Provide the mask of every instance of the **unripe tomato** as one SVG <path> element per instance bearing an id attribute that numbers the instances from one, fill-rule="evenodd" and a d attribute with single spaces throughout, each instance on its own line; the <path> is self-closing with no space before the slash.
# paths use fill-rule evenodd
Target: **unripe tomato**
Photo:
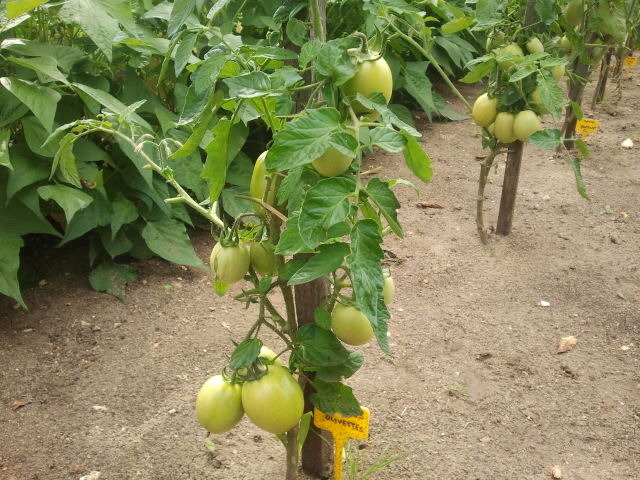
<path id="1" fill-rule="evenodd" d="M 244 413 L 242 402 L 242 388 L 240 384 L 232 384 L 228 382 L 219 374 L 210 378 L 203 384 L 198 393 L 196 401 L 196 415 L 201 425 L 212 433 L 223 433 L 234 427 L 241 419 Z"/>
<path id="2" fill-rule="evenodd" d="M 276 193 L 273 183 L 270 184 L 270 190 L 265 199 L 265 189 L 266 191 L 269 176 L 266 171 L 265 160 L 267 153 L 265 150 L 258 158 L 254 166 L 250 182 L 250 195 L 254 198 L 265 201 L 268 205 L 273 205 Z M 259 213 L 264 214 L 264 208 L 257 203 L 254 202 L 254 209 Z"/>
<path id="3" fill-rule="evenodd" d="M 499 54 L 502 56 L 510 55 L 514 55 L 523 56 L 524 54 L 523 50 L 517 43 L 512 43 L 500 49 Z M 514 67 L 516 62 L 513 60 L 505 60 L 498 63 L 501 69 L 506 72 L 510 70 Z"/>
<path id="4" fill-rule="evenodd" d="M 478 97 L 474 103 L 472 110 L 472 117 L 474 121 L 478 126 L 485 127 L 491 124 L 495 119 L 497 112 L 497 98 L 490 98 L 486 92 Z"/>
<path id="5" fill-rule="evenodd" d="M 227 284 L 232 284 L 244 278 L 248 270 L 250 262 L 250 254 L 248 248 L 243 244 L 227 247 L 218 244 L 213 248 L 210 260 L 210 265 L 213 272 L 217 279 Z"/>
<path id="6" fill-rule="evenodd" d="M 252 243 L 250 247 L 250 262 L 256 272 L 261 275 L 270 275 L 275 272 L 276 264 L 275 247 L 268 241 L 264 241 L 257 243 Z"/>
<path id="7" fill-rule="evenodd" d="M 514 115 L 510 113 L 506 112 L 501 112 L 497 114 L 494 124 L 494 129 L 496 138 L 502 143 L 506 144 L 514 142 L 517 138 L 514 133 L 513 129 L 514 119 Z"/>
<path id="8" fill-rule="evenodd" d="M 304 399 L 301 387 L 286 368 L 278 365 L 273 365 L 268 367 L 265 375 L 256 380 L 245 382 L 242 388 L 242 403 L 245 413 L 254 424 L 265 431 L 275 434 L 283 433 L 296 426 L 302 415 L 304 407 Z"/>
<path id="9" fill-rule="evenodd" d="M 566 6 L 563 13 L 566 21 L 570 26 L 575 27 L 581 24 L 583 16 L 584 9 L 582 0 L 573 0 Z"/>
<path id="10" fill-rule="evenodd" d="M 572 46 L 571 42 L 568 38 L 567 36 L 564 36 L 560 39 L 559 46 L 560 49 L 565 55 L 568 54 L 572 51 Z"/>
<path id="11" fill-rule="evenodd" d="M 494 48 L 503 44 L 505 40 L 504 34 L 497 32 L 493 32 L 488 35 L 485 46 L 487 51 L 491 51 Z"/>
<path id="12" fill-rule="evenodd" d="M 550 68 L 551 73 L 553 77 L 554 77 L 556 81 L 560 81 L 564 76 L 566 70 L 565 65 L 558 65 Z"/>
<path id="13" fill-rule="evenodd" d="M 353 306 L 348 306 L 340 303 L 336 303 L 331 314 L 331 328 L 335 335 L 343 342 L 355 346 L 364 344 L 370 341 L 374 335 L 373 329 L 369 320 L 361 310 Z"/>
<path id="14" fill-rule="evenodd" d="M 395 294 L 395 282 L 391 276 L 385 276 L 383 288 L 383 296 L 385 304 L 388 305 L 393 301 Z"/>
<path id="15" fill-rule="evenodd" d="M 514 120 L 513 127 L 513 131 L 516 137 L 523 142 L 528 140 L 529 136 L 542 129 L 540 120 L 536 113 L 531 110 L 524 110 L 517 114 Z"/>
<path id="16" fill-rule="evenodd" d="M 537 53 L 544 52 L 544 47 L 541 41 L 536 37 L 531 37 L 527 43 L 526 44 L 526 48 L 529 53 L 534 54 L 532 53 Z"/>
<path id="17" fill-rule="evenodd" d="M 540 88 L 541 87 L 537 86 L 530 95 L 530 101 L 534 106 L 536 111 L 541 114 L 548 114 L 549 112 L 543 104 L 540 92 Z"/>
<path id="18" fill-rule="evenodd" d="M 334 148 L 330 146 L 323 154 L 312 162 L 314 169 L 323 176 L 330 177 L 340 175 L 348 169 L 352 162 L 353 158 L 343 154 Z"/>
<path id="19" fill-rule="evenodd" d="M 393 86 L 393 80 L 391 71 L 386 61 L 381 56 L 375 60 L 366 60 L 360 63 L 357 68 L 356 74 L 341 87 L 345 96 L 354 96 L 359 93 L 367 97 L 374 93 L 379 92 L 383 94 L 388 104 L 390 102 Z M 365 113 L 370 111 L 358 102 L 353 102 L 352 107 L 356 113 Z M 378 52 L 371 52 L 372 57 L 378 57 Z"/>

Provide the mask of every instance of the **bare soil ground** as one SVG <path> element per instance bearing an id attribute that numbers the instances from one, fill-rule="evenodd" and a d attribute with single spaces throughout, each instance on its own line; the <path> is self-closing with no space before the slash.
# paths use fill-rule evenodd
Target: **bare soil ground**
<path id="1" fill-rule="evenodd" d="M 640 116 L 640 70 L 625 83 L 624 98 L 618 105 L 604 105 L 592 113 L 601 120 L 601 132 L 588 139 L 594 155 L 582 165 L 591 202 L 578 197 L 569 161 L 527 144 L 512 235 L 492 238 L 489 246 L 480 245 L 474 222 L 480 143 L 471 121 L 422 126 L 436 175 L 419 198 L 408 188 L 401 191 L 401 218 L 407 233 L 404 239 L 389 238 L 384 247 L 397 256 L 393 272 L 399 292 L 391 308 L 392 357 L 384 356 L 375 345 L 363 347 L 367 363 L 349 383 L 372 412 L 371 434 L 360 453 L 364 465 L 397 452 L 404 456 L 376 475 L 380 479 L 547 479 L 556 464 L 566 480 L 640 479 Z M 203 445 L 205 437 L 193 414 L 195 393 L 206 378 L 219 371 L 231 349 L 231 339 L 240 339 L 256 312 L 212 293 L 210 274 L 153 260 L 136 265 L 140 279 L 128 289 L 128 304 L 89 289 L 85 258 L 70 250 L 48 251 L 39 259 L 47 285 L 26 292 L 29 311 L 15 310 L 9 301 L 0 301 L 0 480 L 77 479 L 93 470 L 101 472 L 100 479 L 271 479 L 284 477 L 284 451 L 277 441 L 245 420 L 233 431 L 215 438 L 216 450 L 212 455 Z M 369 158 L 370 167 L 382 166 L 381 176 L 413 179 L 398 155 L 386 154 Z M 495 223 L 504 162 L 502 158 L 486 192 L 487 222 Z M 194 239 L 200 257 L 207 259 L 213 240 L 200 234 Z M 557 355 L 559 338 L 571 335 L 579 340 L 573 351 Z M 637 146 L 624 151 L 619 144 L 629 136 Z M 417 208 L 419 201 L 436 203 L 444 208 Z"/>

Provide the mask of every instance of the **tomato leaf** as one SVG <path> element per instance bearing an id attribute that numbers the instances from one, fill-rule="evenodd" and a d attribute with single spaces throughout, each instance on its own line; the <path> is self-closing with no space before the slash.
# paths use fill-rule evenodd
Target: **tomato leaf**
<path id="1" fill-rule="evenodd" d="M 308 190 L 305 196 L 300 213 L 299 220 L 300 237 L 308 247 L 313 248 L 329 238 L 331 238 L 328 231 L 332 226 L 345 220 L 350 212 L 351 206 L 350 198 L 354 193 L 356 185 L 353 179 L 344 177 L 335 177 L 322 180 Z"/>
<path id="2" fill-rule="evenodd" d="M 296 334 L 296 339 L 300 346 L 295 350 L 296 354 L 304 364 L 315 367 L 324 367 L 341 365 L 349 358 L 349 352 L 331 331 L 322 328 L 314 324 L 305 324 L 300 327 Z"/>
<path id="3" fill-rule="evenodd" d="M 562 140 L 562 132 L 558 129 L 547 129 L 540 131 L 536 132 L 529 137 L 531 143 L 542 148 L 551 149 L 555 149 L 561 144 Z"/>
<path id="4" fill-rule="evenodd" d="M 538 75 L 538 81 L 537 83 L 540 89 L 540 98 L 541 96 L 543 106 L 549 111 L 551 115 L 557 118 L 561 115 L 564 104 L 564 95 L 563 91 L 559 86 L 556 80 L 550 75 L 540 72 Z"/>
<path id="5" fill-rule="evenodd" d="M 572 158 L 572 166 L 574 173 L 576 181 L 576 187 L 579 194 L 585 199 L 590 201 L 590 198 L 587 193 L 586 188 L 582 174 L 581 169 L 581 161 L 579 157 Z"/>
<path id="6" fill-rule="evenodd" d="M 387 151 L 395 153 L 402 151 L 405 147 L 406 141 L 400 133 L 388 127 L 377 127 L 369 130 L 369 139 L 368 146 L 377 146 Z"/>
<path id="7" fill-rule="evenodd" d="M 391 190 L 388 183 L 382 181 L 377 178 L 374 178 L 369 181 L 365 190 L 371 199 L 379 209 L 381 213 L 387 221 L 393 232 L 400 237 L 403 237 L 403 231 L 401 226 L 398 221 L 397 214 L 397 210 L 401 207 L 395 195 Z"/>
<path id="8" fill-rule="evenodd" d="M 355 397 L 351 388 L 339 382 L 333 382 L 331 383 L 317 380 L 312 383 L 317 392 L 310 396 L 311 401 L 315 407 L 319 409 L 323 413 L 331 415 L 338 413 L 344 416 L 355 416 L 363 414 L 359 403 Z"/>
<path id="9" fill-rule="evenodd" d="M 314 312 L 314 320 L 315 324 L 326 330 L 331 330 L 331 316 L 329 312 L 322 308 L 316 308 Z"/>
<path id="10" fill-rule="evenodd" d="M 377 223 L 369 218 L 357 222 L 351 233 L 351 253 L 346 259 L 351 270 L 353 291 L 357 305 L 370 321 L 381 349 L 386 353 L 390 353 L 388 342 L 386 321 L 389 317 L 389 313 L 384 303 L 382 294 L 384 278 L 380 262 L 383 258 L 383 252 L 381 246 L 383 240 Z"/>
<path id="11" fill-rule="evenodd" d="M 262 340 L 255 338 L 247 339 L 238 344 L 231 355 L 229 362 L 229 367 L 235 370 L 241 368 L 248 368 L 258 357 L 262 344 Z"/>
<path id="12" fill-rule="evenodd" d="M 347 49 L 356 46 L 357 40 L 353 37 L 347 37 L 329 41 L 322 45 L 317 55 L 316 62 L 316 71 L 322 76 L 332 78 L 335 86 L 340 86 L 346 82 L 356 74 L 356 67 L 347 53 Z"/>
<path id="13" fill-rule="evenodd" d="M 364 362 L 364 356 L 362 353 L 355 351 L 349 351 L 349 357 L 342 365 L 322 367 L 318 368 L 316 374 L 316 378 L 327 381 L 338 381 L 344 378 L 349 378 L 360 369 Z"/>
<path id="14" fill-rule="evenodd" d="M 470 17 L 460 17 L 443 24 L 440 28 L 443 34 L 453 34 L 466 29 L 471 26 L 475 23 L 474 19 Z"/>
<path id="15" fill-rule="evenodd" d="M 306 114 L 288 123 L 286 127 L 275 135 L 273 145 L 269 150 L 265 162 L 268 169 L 272 171 L 283 171 L 307 164 L 319 157 L 325 152 L 332 142 L 344 144 L 344 140 L 341 135 L 337 137 L 334 135 L 344 133 L 345 127 L 341 125 L 339 111 L 332 108 L 308 109 Z"/>
<path id="16" fill-rule="evenodd" d="M 465 83 L 474 83 L 480 80 L 490 73 L 495 66 L 495 59 L 491 58 L 485 62 L 481 63 L 477 65 L 462 78 L 458 81 Z"/>
<path id="17" fill-rule="evenodd" d="M 416 137 L 421 137 L 421 134 L 412 126 L 403 121 L 387 106 L 385 97 L 380 93 L 374 93 L 368 98 L 358 93 L 356 97 L 356 100 L 368 109 L 377 111 L 381 115 L 384 122 L 392 124 L 398 128 L 406 131 Z"/>
<path id="18" fill-rule="evenodd" d="M 38 188 L 38 195 L 44 200 L 53 200 L 64 210 L 67 222 L 70 222 L 76 212 L 88 206 L 93 200 L 93 198 L 80 190 L 64 185 L 44 185 Z"/>
<path id="19" fill-rule="evenodd" d="M 415 175 L 425 183 L 429 183 L 433 174 L 433 171 L 431 167 L 431 160 L 427 153 L 422 148 L 413 135 L 405 131 L 400 131 L 407 141 L 404 153 L 404 158 L 407 165 Z"/>
<path id="20" fill-rule="evenodd" d="M 94 290 L 108 293 L 116 297 L 123 302 L 125 301 L 125 286 L 134 281 L 138 277 L 134 269 L 128 265 L 118 264 L 109 260 L 103 262 L 90 273 L 89 280 L 91 285 Z"/>
<path id="21" fill-rule="evenodd" d="M 13 168 L 10 160 L 9 147 L 9 143 L 11 132 L 9 129 L 0 129 L 0 166 L 4 166 L 13 171 Z"/>
<path id="22" fill-rule="evenodd" d="M 286 256 L 298 253 L 310 253 L 314 251 L 307 246 L 300 235 L 299 228 L 299 216 L 293 216 L 288 219 L 286 223 L 286 227 L 281 234 L 280 238 L 276 247 L 275 252 L 278 255 Z M 282 271 L 280 275 L 282 279 Z"/>
<path id="23" fill-rule="evenodd" d="M 337 269 L 342 265 L 344 258 L 349 252 L 349 245 L 342 242 L 338 242 L 330 244 L 320 245 L 318 253 L 313 255 L 305 264 L 302 268 L 295 273 L 288 281 L 288 285 L 298 285 L 310 282 L 315 279 L 327 274 Z"/>

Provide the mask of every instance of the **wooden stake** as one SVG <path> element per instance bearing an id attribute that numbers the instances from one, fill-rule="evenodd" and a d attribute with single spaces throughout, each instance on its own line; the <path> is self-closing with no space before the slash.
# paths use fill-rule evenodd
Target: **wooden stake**
<path id="1" fill-rule="evenodd" d="M 496 233 L 500 235 L 509 235 L 511 230 L 516 198 L 519 179 L 520 169 L 523 152 L 523 142 L 517 140 L 510 144 L 507 156 L 507 160 L 502 189 L 502 193 Z"/>

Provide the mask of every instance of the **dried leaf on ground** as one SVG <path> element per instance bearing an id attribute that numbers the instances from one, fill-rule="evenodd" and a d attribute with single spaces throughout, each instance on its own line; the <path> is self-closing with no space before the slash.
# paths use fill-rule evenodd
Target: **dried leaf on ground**
<path id="1" fill-rule="evenodd" d="M 442 209 L 445 208 L 439 204 L 435 203 L 427 202 L 418 202 L 416 205 L 417 207 L 427 209 L 425 208 Z"/>
<path id="2" fill-rule="evenodd" d="M 16 400 L 11 404 L 11 408 L 14 410 L 17 410 L 31 403 L 31 401 Z"/>
<path id="3" fill-rule="evenodd" d="M 576 344 L 578 339 L 574 336 L 568 336 L 566 337 L 562 337 L 558 346 L 557 352 L 558 354 L 567 352 L 572 350 Z"/>

